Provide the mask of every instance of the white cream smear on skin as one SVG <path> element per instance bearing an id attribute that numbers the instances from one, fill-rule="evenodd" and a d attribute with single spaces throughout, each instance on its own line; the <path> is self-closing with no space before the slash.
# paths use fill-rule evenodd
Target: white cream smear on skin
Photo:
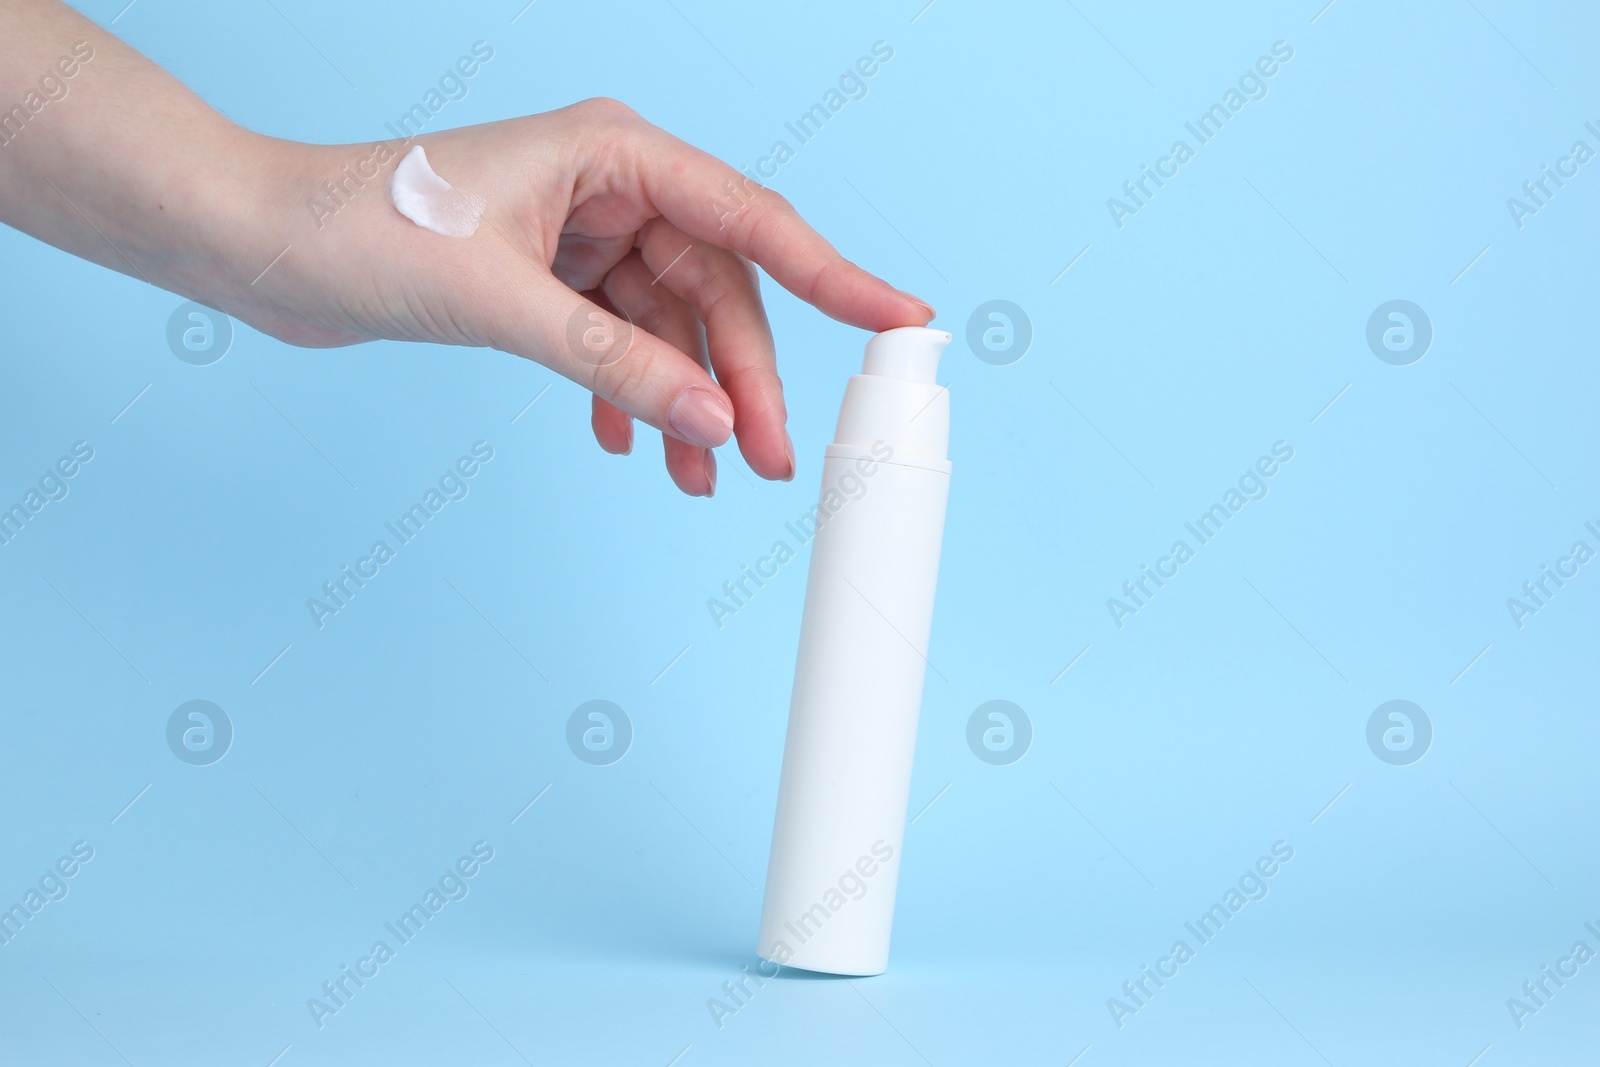
<path id="1" fill-rule="evenodd" d="M 483 198 L 455 187 L 435 173 L 429 163 L 423 146 L 417 144 L 403 158 L 394 171 L 389 184 L 390 198 L 395 208 L 416 225 L 447 237 L 469 238 L 476 232 L 486 204 Z"/>

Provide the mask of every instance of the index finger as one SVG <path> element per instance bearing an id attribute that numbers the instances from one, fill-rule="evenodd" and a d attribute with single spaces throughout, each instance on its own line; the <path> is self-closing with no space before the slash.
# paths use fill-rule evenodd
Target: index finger
<path id="1" fill-rule="evenodd" d="M 877 332 L 906 325 L 924 325 L 934 317 L 934 309 L 924 301 L 895 287 L 846 259 L 805 221 L 786 199 L 714 157 L 652 126 L 639 155 L 639 178 L 652 204 L 673 224 L 691 236 L 731 250 L 759 264 L 783 287 L 837 320 Z"/>

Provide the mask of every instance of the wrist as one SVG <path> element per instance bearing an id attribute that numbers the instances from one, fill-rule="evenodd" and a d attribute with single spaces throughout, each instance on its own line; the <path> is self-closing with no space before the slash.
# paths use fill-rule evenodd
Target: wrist
<path id="1" fill-rule="evenodd" d="M 289 192 L 311 146 L 265 136 L 230 123 L 202 142 L 205 146 L 160 175 L 171 194 L 163 201 L 165 218 L 153 252 L 169 272 L 168 288 L 242 316 L 263 297 L 264 273 L 276 268 L 272 261 L 294 242 L 297 219 Z"/>
<path id="2" fill-rule="evenodd" d="M 318 146 L 266 136 L 232 125 L 216 141 L 204 163 L 186 168 L 182 181 L 193 207 L 168 253 L 174 253 L 176 289 L 290 343 L 306 345 L 337 343 L 354 339 L 325 325 L 317 312 L 333 295 L 338 253 L 313 207 L 324 184 L 336 174 L 344 146 Z"/>

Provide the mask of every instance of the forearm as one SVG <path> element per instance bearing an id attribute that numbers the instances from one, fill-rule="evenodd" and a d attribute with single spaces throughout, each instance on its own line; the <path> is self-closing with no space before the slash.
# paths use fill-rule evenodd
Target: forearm
<path id="1" fill-rule="evenodd" d="M 0 220 L 78 256 L 163 287 L 215 302 L 238 282 L 222 248 L 223 220 L 231 215 L 238 237 L 249 231 L 254 201 L 238 194 L 253 181 L 249 169 L 260 139 L 226 120 L 165 71 L 97 25 L 55 0 L 8 0 L 0 9 Z"/>

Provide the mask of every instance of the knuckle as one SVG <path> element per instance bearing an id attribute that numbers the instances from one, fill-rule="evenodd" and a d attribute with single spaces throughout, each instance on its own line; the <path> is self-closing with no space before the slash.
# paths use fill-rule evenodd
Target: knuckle
<path id="1" fill-rule="evenodd" d="M 775 231 L 781 234 L 785 225 L 791 223 L 800 216 L 791 202 L 780 194 L 769 189 L 764 189 L 750 202 L 749 210 L 743 212 L 742 223 L 745 229 L 745 237 L 751 248 L 766 239 L 769 233 Z"/>
<path id="2" fill-rule="evenodd" d="M 702 317 L 706 321 L 721 320 L 730 307 L 737 307 L 728 303 L 747 291 L 728 273 L 716 272 L 708 275 L 699 293 L 696 294 Z"/>
<path id="3" fill-rule="evenodd" d="M 624 409 L 632 409 L 638 405 L 628 403 L 629 398 L 647 399 L 655 374 L 657 355 L 650 346 L 640 344 L 636 335 L 634 341 L 624 356 L 614 364 L 598 369 L 595 389 L 603 398 Z"/>
<path id="4" fill-rule="evenodd" d="M 656 303 L 644 308 L 635 315 L 635 323 L 649 333 L 659 337 L 669 333 L 679 325 L 679 320 L 669 309 L 666 304 Z"/>
<path id="5" fill-rule="evenodd" d="M 640 118 L 638 113 L 628 105 L 612 97 L 596 96 L 582 101 L 576 106 L 586 114 L 595 118 L 620 124 L 634 121 Z"/>
<path id="6" fill-rule="evenodd" d="M 801 294 L 809 303 L 821 299 L 822 294 L 833 289 L 832 279 L 841 267 L 840 263 L 829 259 L 825 259 L 818 263 L 813 273 L 801 283 Z"/>
<path id="7" fill-rule="evenodd" d="M 769 186 L 753 183 L 754 187 L 751 191 L 750 199 L 753 206 L 757 206 L 766 212 L 788 213 L 794 211 L 792 204 L 784 195 Z"/>
<path id="8" fill-rule="evenodd" d="M 753 363 L 727 369 L 719 372 L 718 381 L 730 395 L 771 397 L 776 396 L 780 405 L 782 395 L 781 382 L 771 365 Z"/>

